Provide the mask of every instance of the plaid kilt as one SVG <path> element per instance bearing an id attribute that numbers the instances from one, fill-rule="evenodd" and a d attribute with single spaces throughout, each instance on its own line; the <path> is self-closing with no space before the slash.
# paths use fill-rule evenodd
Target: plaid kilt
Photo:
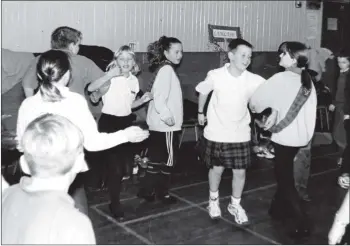
<path id="1" fill-rule="evenodd" d="M 251 142 L 231 143 L 224 143 L 211 141 L 202 136 L 198 143 L 197 148 L 199 155 L 201 159 L 206 165 L 209 169 L 213 166 L 222 166 L 226 168 L 235 169 L 246 169 L 250 166 L 251 162 Z"/>

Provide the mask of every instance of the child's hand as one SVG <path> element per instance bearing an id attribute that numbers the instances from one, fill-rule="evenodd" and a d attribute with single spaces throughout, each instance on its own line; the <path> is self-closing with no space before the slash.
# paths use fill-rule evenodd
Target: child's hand
<path id="1" fill-rule="evenodd" d="M 339 186 L 345 189 L 348 189 L 350 184 L 350 179 L 349 174 L 346 173 L 342 174 L 342 175 L 338 177 L 338 182 Z"/>
<path id="2" fill-rule="evenodd" d="M 94 103 L 100 102 L 99 101 L 101 97 L 101 92 L 100 94 L 98 89 L 97 91 L 92 92 L 89 97 L 90 97 L 90 100 Z"/>
<path id="3" fill-rule="evenodd" d="M 329 106 L 329 111 L 332 111 L 332 113 L 335 109 L 335 105 L 331 104 Z"/>
<path id="4" fill-rule="evenodd" d="M 173 117 L 172 116 L 167 118 L 163 121 L 169 126 L 171 126 L 175 125 L 175 121 Z"/>
<path id="5" fill-rule="evenodd" d="M 203 126 L 205 124 L 206 120 L 206 118 L 204 114 L 203 113 L 199 113 L 198 116 L 198 121 L 199 125 Z"/>
<path id="6" fill-rule="evenodd" d="M 140 142 L 144 140 L 149 137 L 149 132 L 148 130 L 144 130 L 139 127 L 135 126 L 131 126 L 124 129 L 124 130 L 127 135 L 129 142 L 136 143 L 136 142 Z"/>
<path id="7" fill-rule="evenodd" d="M 120 67 L 118 66 L 115 67 L 111 69 L 107 72 L 107 75 L 111 77 L 111 78 L 116 77 L 122 75 L 122 72 Z"/>
<path id="8" fill-rule="evenodd" d="M 153 100 L 153 96 L 151 92 L 147 92 L 141 97 L 141 101 L 144 103 L 149 102 L 147 101 Z"/>
<path id="9" fill-rule="evenodd" d="M 264 130 L 268 130 L 269 129 L 274 125 L 275 125 L 275 124 L 277 120 L 277 112 L 276 110 L 272 110 L 272 113 L 268 117 L 265 122 L 264 126 Z"/>

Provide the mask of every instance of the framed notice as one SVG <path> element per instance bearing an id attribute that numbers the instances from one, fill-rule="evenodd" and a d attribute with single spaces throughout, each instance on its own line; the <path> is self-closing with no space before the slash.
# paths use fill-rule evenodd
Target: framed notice
<path id="1" fill-rule="evenodd" d="M 240 28 L 239 27 L 221 26 L 208 24 L 209 38 L 209 42 L 213 43 L 220 42 L 226 42 L 233 39 L 237 38 L 241 38 Z"/>

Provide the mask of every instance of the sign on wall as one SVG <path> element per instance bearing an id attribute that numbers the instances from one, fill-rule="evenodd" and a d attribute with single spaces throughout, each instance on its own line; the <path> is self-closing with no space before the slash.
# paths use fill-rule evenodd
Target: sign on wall
<path id="1" fill-rule="evenodd" d="M 226 51 L 228 43 L 233 39 L 237 38 L 241 38 L 240 27 L 221 26 L 208 24 L 209 38 L 209 42 L 214 48 L 214 50 L 219 51 Z"/>

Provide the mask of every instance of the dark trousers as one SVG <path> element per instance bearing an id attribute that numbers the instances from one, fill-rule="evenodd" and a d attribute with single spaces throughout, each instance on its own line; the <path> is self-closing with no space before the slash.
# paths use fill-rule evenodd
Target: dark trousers
<path id="1" fill-rule="evenodd" d="M 141 184 L 140 193 L 146 195 L 150 195 L 155 193 L 159 196 L 163 196 L 167 195 L 170 187 L 171 177 L 176 160 L 176 156 L 178 152 L 178 144 L 179 132 L 162 132 L 150 131 L 150 135 L 148 139 L 148 153 L 147 155 L 150 161 L 147 168 L 146 172 L 146 176 L 142 179 Z"/>
<path id="2" fill-rule="evenodd" d="M 274 170 L 277 183 L 277 188 L 273 202 L 275 207 L 291 215 L 295 218 L 298 225 L 303 224 L 305 220 L 305 214 L 301 205 L 301 201 L 296 189 L 295 186 L 293 164 L 294 166 L 294 159 L 300 147 L 293 147 L 285 146 L 274 143 L 275 153 L 275 166 Z"/>
<path id="3" fill-rule="evenodd" d="M 346 134 L 346 138 L 347 142 L 345 149 L 343 153 L 343 163 L 341 169 L 341 173 L 349 173 L 350 175 L 350 119 L 344 121 L 344 126 Z"/>
<path id="4" fill-rule="evenodd" d="M 111 202 L 111 209 L 117 211 L 120 207 L 120 200 L 121 184 L 122 178 L 125 173 L 129 173 L 131 169 L 131 164 L 133 160 L 132 148 L 130 143 L 125 143 L 101 152 L 100 153 L 100 164 L 101 168 L 99 172 L 102 173 L 105 171 L 106 183 L 109 191 Z M 98 125 L 99 131 L 102 132 L 112 133 L 126 128 L 126 127 L 131 126 L 133 119 L 133 114 L 125 117 L 118 117 L 106 114 L 102 114 L 99 120 Z M 105 165 L 105 169 L 103 169 L 102 165 Z"/>

